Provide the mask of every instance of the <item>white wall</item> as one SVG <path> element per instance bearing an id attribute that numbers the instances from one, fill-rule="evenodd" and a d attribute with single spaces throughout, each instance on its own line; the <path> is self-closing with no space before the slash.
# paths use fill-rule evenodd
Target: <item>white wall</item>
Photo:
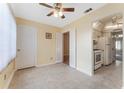
<path id="1" fill-rule="evenodd" d="M 80 24 L 77 28 L 77 69 L 82 72 L 91 76 L 92 74 L 93 76 L 93 62 L 92 64 L 93 60 L 93 56 L 92 58 L 93 51 L 93 47 L 92 43 L 93 45 L 92 36 L 92 29 L 89 27 L 87 26 L 90 26 L 91 23 L 89 21 L 87 22 L 85 23 L 86 22 L 82 22 Z M 84 23 L 86 24 L 84 26 Z"/>
<path id="2" fill-rule="evenodd" d="M 70 32 L 69 35 L 70 33 L 69 38 L 70 36 L 69 41 L 70 39 L 69 44 L 69 50 L 70 48 L 69 53 L 69 57 L 70 55 L 69 59 L 69 63 L 70 67 L 75 68 L 76 68 L 77 64 L 76 65 L 76 60 L 77 56 L 75 55 L 77 55 L 76 51 L 77 53 L 76 48 L 77 50 L 76 45 L 77 41 L 76 36 L 77 33 L 75 28 L 71 29 L 70 28 Z"/>
<path id="3" fill-rule="evenodd" d="M 0 4 L 0 70 L 4 69 L 8 64 L 12 60 L 15 58 L 16 54 L 16 23 L 14 18 L 8 5 L 8 4 L 3 3 L 5 4 Z"/>

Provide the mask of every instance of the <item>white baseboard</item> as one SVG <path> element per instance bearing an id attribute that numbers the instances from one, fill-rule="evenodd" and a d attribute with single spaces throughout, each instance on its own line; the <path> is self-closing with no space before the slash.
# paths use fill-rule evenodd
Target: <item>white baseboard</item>
<path id="1" fill-rule="evenodd" d="M 92 76 L 94 75 L 91 73 L 87 73 L 82 70 L 83 69 L 77 68 L 77 70 L 87 75 Z"/>
<path id="2" fill-rule="evenodd" d="M 48 64 L 36 65 L 36 67 L 42 67 L 55 64 L 57 63 L 48 63 Z"/>
<path id="3" fill-rule="evenodd" d="M 62 61 L 56 61 L 56 63 L 62 63 Z"/>
<path id="4" fill-rule="evenodd" d="M 4 89 L 8 89 L 11 82 L 13 78 L 14 74 L 16 70 L 14 70 L 10 76 L 7 82 L 7 84 L 6 84 Z"/>
<path id="5" fill-rule="evenodd" d="M 69 66 L 72 68 L 76 69 L 76 67 L 70 64 Z"/>

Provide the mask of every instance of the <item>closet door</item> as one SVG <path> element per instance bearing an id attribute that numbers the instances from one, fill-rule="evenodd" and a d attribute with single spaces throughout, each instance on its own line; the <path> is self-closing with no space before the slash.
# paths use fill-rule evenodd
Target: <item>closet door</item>
<path id="1" fill-rule="evenodd" d="M 61 32 L 57 32 L 56 35 L 56 63 L 60 63 L 64 60 L 62 58 L 63 52 L 62 53 L 63 50 L 62 49 L 63 37 Z"/>
<path id="2" fill-rule="evenodd" d="M 16 60 L 17 64 L 17 68 L 20 69 L 30 67 L 35 66 L 37 53 L 36 52 L 37 46 L 36 48 L 37 42 L 36 44 L 37 40 L 37 29 L 34 28 L 29 26 L 22 25 L 18 25 L 17 30 L 18 28 L 17 35 L 17 56 Z"/>

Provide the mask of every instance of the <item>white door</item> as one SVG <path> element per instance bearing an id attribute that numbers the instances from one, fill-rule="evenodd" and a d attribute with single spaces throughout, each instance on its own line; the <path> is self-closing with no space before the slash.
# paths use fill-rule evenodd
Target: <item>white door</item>
<path id="1" fill-rule="evenodd" d="M 17 69 L 20 69 L 30 67 L 35 66 L 36 58 L 36 44 L 37 38 L 36 40 L 37 36 L 37 29 L 29 26 L 22 25 L 18 25 L 17 28 L 17 56 L 16 60 L 17 64 Z"/>
<path id="2" fill-rule="evenodd" d="M 63 61 L 62 57 L 63 59 L 62 55 L 63 57 L 63 49 L 62 51 L 63 47 L 62 49 L 63 38 L 63 34 L 61 32 L 57 32 L 56 35 L 56 63 L 61 63 Z"/>
<path id="3" fill-rule="evenodd" d="M 70 36 L 70 41 L 69 50 L 70 48 L 69 53 L 69 57 L 70 55 L 69 59 L 69 63 L 70 67 L 76 68 L 76 29 L 74 28 L 69 30 L 71 31 L 69 32 Z"/>

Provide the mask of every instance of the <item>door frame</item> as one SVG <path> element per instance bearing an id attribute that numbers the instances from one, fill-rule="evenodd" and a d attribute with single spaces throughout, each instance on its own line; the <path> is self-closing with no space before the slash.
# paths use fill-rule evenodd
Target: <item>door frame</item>
<path id="1" fill-rule="evenodd" d="M 76 28 L 71 28 L 71 29 L 68 29 L 62 32 L 62 34 L 69 32 L 69 66 L 76 69 L 77 68 L 77 31 Z M 74 46 L 71 45 L 71 40 L 73 40 L 73 38 L 75 38 L 75 45 Z M 73 58 L 73 56 L 71 57 L 71 55 L 75 55 L 74 57 L 76 57 L 74 58 L 75 59 L 74 64 L 73 63 L 71 64 L 71 60 L 74 60 L 72 59 Z M 71 47 L 74 47 L 74 51 L 75 51 L 75 53 L 72 53 L 72 51 L 73 49 L 70 49 Z M 62 53 L 63 53 L 63 43 L 62 43 Z M 75 37 L 73 37 L 72 33 L 75 35 Z M 62 59 L 63 59 L 63 54 L 62 54 Z M 73 33 L 74 32 L 74 33 Z M 75 64 L 75 65 L 74 64 Z"/>
<path id="2" fill-rule="evenodd" d="M 35 44 L 36 44 L 35 47 L 35 59 L 34 66 L 36 67 L 38 62 L 37 61 L 38 57 L 37 59 L 38 55 L 38 30 L 35 26 L 36 31 Z"/>
<path id="3" fill-rule="evenodd" d="M 70 67 L 70 31 L 68 31 L 63 33 L 62 34 L 63 40 L 62 44 L 62 48 L 63 52 L 62 50 L 62 57 L 64 63 L 64 34 L 68 33 L 69 35 L 69 60 L 68 58 L 69 62 L 68 64 Z"/>

